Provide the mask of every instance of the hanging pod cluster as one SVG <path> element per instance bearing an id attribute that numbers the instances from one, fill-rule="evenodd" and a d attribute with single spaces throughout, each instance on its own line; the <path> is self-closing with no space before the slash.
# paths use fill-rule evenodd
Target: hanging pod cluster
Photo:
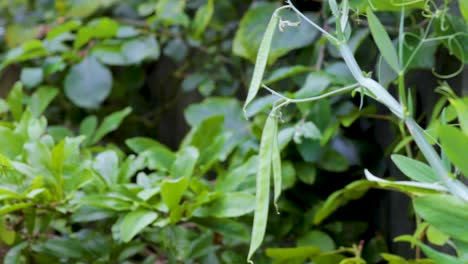
<path id="1" fill-rule="evenodd" d="M 262 242 L 265 234 L 268 216 L 270 196 L 270 177 L 273 176 L 274 188 L 274 202 L 277 212 L 279 212 L 277 204 L 281 191 L 281 161 L 278 140 L 278 111 L 275 107 L 270 113 L 267 119 L 264 127 L 260 145 L 259 158 L 259 163 L 256 178 L 256 203 L 251 237 L 251 241 L 248 256 L 248 262 L 253 263 L 251 260 L 253 253 L 258 249 Z M 259 91 L 267 63 L 273 37 L 280 20 L 278 14 L 279 8 L 273 14 L 262 39 L 257 56 L 252 79 L 250 84 L 247 98 L 244 105 L 244 112 L 249 104 L 255 97 Z"/>
<path id="2" fill-rule="evenodd" d="M 278 140 L 278 118 L 277 111 L 272 111 L 267 119 L 264 127 L 260 145 L 259 158 L 259 162 L 256 179 L 256 202 L 253 227 L 252 231 L 250 247 L 248 255 L 248 261 L 252 263 L 251 258 L 254 252 L 258 249 L 262 242 L 265 234 L 268 216 L 270 196 L 270 177 L 273 177 L 274 189 L 274 202 L 277 212 L 279 213 L 277 204 L 281 191 L 282 180 L 281 175 L 281 161 Z"/>

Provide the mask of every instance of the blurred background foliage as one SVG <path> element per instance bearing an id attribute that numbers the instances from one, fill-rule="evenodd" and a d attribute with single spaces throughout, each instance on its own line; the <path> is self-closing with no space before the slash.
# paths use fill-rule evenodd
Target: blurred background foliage
<path id="1" fill-rule="evenodd" d="M 0 162 L 3 169 L 0 184 L 0 255 L 6 256 L 5 263 L 244 263 L 248 247 L 260 134 L 274 97 L 266 93 L 252 103 L 244 117 L 241 107 L 250 79 L 257 51 L 269 17 L 282 1 L 214 0 L 69 0 L 1 0 L 0 5 L 0 50 L 2 75 L 0 80 L 1 144 Z M 388 168 L 385 162 L 388 154 L 403 148 L 397 126 L 391 126 L 395 133 L 380 135 L 376 120 L 393 120 L 370 101 L 359 111 L 360 99 L 344 95 L 327 100 L 287 108 L 282 114 L 279 137 L 283 163 L 283 195 L 279 204 L 281 215 L 271 212 L 264 247 L 318 246 L 322 252 L 336 252 L 312 258 L 315 264 L 337 263 L 349 253 L 334 249 L 354 246 L 369 263 L 384 263 L 393 258 L 382 254 L 389 251 L 389 237 L 386 220 L 389 213 L 380 209 L 382 193 L 376 191 L 366 192 L 373 184 L 363 183 L 345 188 L 325 204 L 328 195 L 361 178 L 364 167 L 383 174 Z M 310 97 L 331 88 L 352 84 L 352 77 L 334 49 L 310 26 L 302 24 L 276 35 L 268 61 L 270 66 L 265 83 L 298 98 Z M 426 45 L 418 54 L 411 66 L 415 71 L 415 80 L 433 68 L 449 73 L 456 69 L 458 52 L 451 55 L 439 45 Z M 356 14 L 352 19 L 356 28 L 350 42 L 362 67 L 371 72 L 379 60 L 364 21 Z M 297 0 L 296 4 L 311 19 L 326 26 L 328 13 L 319 1 Z M 397 33 L 398 17 L 389 6 L 382 5 L 383 19 L 390 33 Z M 408 30 L 418 31 L 426 19 L 417 12 L 409 12 Z M 459 16 L 447 16 L 449 30 L 466 31 L 466 22 Z M 394 77 L 383 64 L 379 80 L 392 88 Z M 256 263 L 270 263 L 276 255 L 274 251 L 256 255 Z M 351 1 L 354 9 L 364 8 L 362 1 Z M 411 263 L 393 256 L 394 263 Z M 424 114 L 424 102 L 417 108 Z M 414 49 L 410 40 L 406 48 Z"/>

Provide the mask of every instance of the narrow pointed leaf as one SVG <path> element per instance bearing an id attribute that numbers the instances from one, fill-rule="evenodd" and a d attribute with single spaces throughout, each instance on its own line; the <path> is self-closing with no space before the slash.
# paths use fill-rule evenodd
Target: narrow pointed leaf
<path id="1" fill-rule="evenodd" d="M 372 11 L 371 8 L 367 8 L 367 13 L 368 21 L 371 33 L 378 48 L 380 52 L 383 57 L 395 72 L 400 72 L 400 66 L 398 60 L 398 56 L 390 38 L 386 31 L 386 30 L 377 17 Z"/>
<path id="2" fill-rule="evenodd" d="M 122 222 L 120 226 L 121 230 L 122 240 L 125 242 L 129 242 L 133 237 L 139 233 L 146 227 L 152 223 L 159 216 L 156 212 L 144 210 L 134 211 L 129 213 L 124 217 Z"/>
<path id="3" fill-rule="evenodd" d="M 428 182 L 432 183 L 434 182 L 438 182 L 438 178 L 434 171 L 427 165 L 419 161 L 411 159 L 407 157 L 400 155 L 392 155 L 391 157 L 393 161 L 400 170 L 408 177 L 414 180 L 421 182 Z"/>

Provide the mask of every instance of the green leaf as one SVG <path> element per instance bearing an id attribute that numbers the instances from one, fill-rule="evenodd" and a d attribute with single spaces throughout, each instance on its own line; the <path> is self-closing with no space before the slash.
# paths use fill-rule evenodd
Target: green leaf
<path id="1" fill-rule="evenodd" d="M 95 38 L 102 39 L 114 37 L 117 33 L 119 27 L 118 22 L 112 19 L 104 17 L 91 21 L 86 27 L 82 27 L 78 30 L 74 44 L 74 49 L 78 49 L 82 47 L 88 43 L 91 39 Z"/>
<path id="2" fill-rule="evenodd" d="M 23 91 L 22 85 L 20 82 L 16 82 L 18 83 L 15 83 L 7 98 L 7 102 L 14 119 L 18 121 L 19 120 L 20 120 L 24 109 L 23 104 L 23 98 L 25 97 Z"/>
<path id="3" fill-rule="evenodd" d="M 33 204 L 31 203 L 15 203 L 17 204 L 4 205 L 0 207 L 0 215 L 3 215 L 8 214 L 15 211 L 27 208 L 33 206 Z"/>
<path id="4" fill-rule="evenodd" d="M 320 254 L 320 248 L 315 246 L 303 246 L 305 247 L 287 248 L 270 248 L 266 249 L 266 255 L 272 258 L 280 260 L 293 259 L 299 259 L 303 260 Z"/>
<path id="5" fill-rule="evenodd" d="M 96 108 L 109 96 L 112 86 L 112 75 L 108 68 L 105 67 L 101 64 L 93 57 L 86 57 L 84 60 L 72 67 L 66 76 L 64 84 L 65 88 L 65 94 L 75 105 L 85 108 Z"/>
<path id="6" fill-rule="evenodd" d="M 405 156 L 395 154 L 391 156 L 391 158 L 398 168 L 408 177 L 414 180 L 421 182 L 427 182 L 432 183 L 440 181 L 436 173 L 432 169 L 432 168 L 425 164 L 419 161 L 409 158 Z"/>
<path id="7" fill-rule="evenodd" d="M 394 11 L 398 12 L 401 10 L 401 6 L 404 4 L 406 10 L 417 9 L 424 9 L 425 5 L 425 1 L 403 0 L 394 0 L 390 1 L 390 0 L 379 1 L 357 0 L 349 0 L 350 6 L 353 10 L 359 10 L 364 11 L 372 5 L 376 9 L 379 11 Z"/>
<path id="8" fill-rule="evenodd" d="M 151 35 L 144 38 L 133 39 L 127 42 L 122 45 L 121 51 L 126 63 L 133 64 L 138 64 L 142 62 L 147 59 L 155 60 L 159 58 L 160 54 L 160 49 L 159 44 L 154 36 Z"/>
<path id="9" fill-rule="evenodd" d="M 426 233 L 427 238 L 429 242 L 435 245 L 442 246 L 451 238 L 436 228 L 434 226 L 430 225 L 427 230 Z"/>
<path id="10" fill-rule="evenodd" d="M 405 193 L 412 194 L 430 194 L 442 192 L 446 192 L 447 190 L 446 188 L 437 183 L 426 183 L 411 181 L 388 181 L 377 177 L 371 174 L 369 171 L 365 170 L 365 175 L 368 180 L 374 182 L 379 186 L 383 188 L 400 191 Z"/>
<path id="11" fill-rule="evenodd" d="M 328 86 L 331 82 L 331 81 L 330 77 L 322 72 L 313 72 L 308 74 L 305 82 L 301 89 L 299 90 L 295 93 L 295 98 L 306 98 L 316 96 L 322 93 Z"/>
<path id="12" fill-rule="evenodd" d="M 189 20 L 187 16 L 184 12 L 184 9 L 186 4 L 186 0 L 161 0 L 157 2 L 155 10 L 156 10 L 157 18 L 163 22 L 168 25 L 181 25 L 186 26 L 189 24 Z"/>
<path id="13" fill-rule="evenodd" d="M 25 43 L 21 46 L 11 50 L 9 50 L 1 66 L 4 67 L 12 63 L 25 61 L 36 58 L 45 56 L 47 55 L 47 51 L 42 42 L 35 39 L 36 40 L 31 40 Z"/>
<path id="14" fill-rule="evenodd" d="M 268 3 L 260 2 L 249 9 L 244 15 L 241 20 L 233 42 L 233 53 L 254 63 L 258 53 L 259 53 L 262 40 L 262 36 L 266 36 L 265 26 L 279 4 L 275 3 Z M 267 60 L 269 65 L 273 64 L 280 57 L 294 50 L 305 47 L 311 44 L 318 35 L 318 31 L 312 27 L 306 22 L 294 27 L 286 27 L 283 32 L 275 35 L 275 40 L 271 44 L 271 48 Z M 297 15 L 293 12 L 289 10 L 282 10 L 281 13 L 282 20 L 297 21 Z M 318 21 L 318 16 L 313 13 L 304 13 L 308 18 L 314 21 Z M 278 18 L 274 18 L 276 24 Z"/>
<path id="15" fill-rule="evenodd" d="M 207 0 L 207 3 L 198 9 L 195 15 L 195 17 L 192 23 L 192 35 L 195 39 L 200 38 L 200 37 L 205 31 L 213 15 L 214 11 L 214 0 Z"/>
<path id="16" fill-rule="evenodd" d="M 288 78 L 298 75 L 310 72 L 312 70 L 311 67 L 309 67 L 301 65 L 296 65 L 294 66 L 287 66 L 279 68 L 272 72 L 272 73 L 262 82 L 268 85 L 282 80 Z"/>
<path id="17" fill-rule="evenodd" d="M 317 172 L 316 168 L 313 164 L 304 162 L 299 162 L 301 163 L 295 163 L 295 168 L 297 176 L 301 181 L 309 185 L 315 184 L 314 183 L 316 178 Z"/>
<path id="18" fill-rule="evenodd" d="M 248 260 L 250 261 L 254 252 L 258 249 L 262 242 L 265 234 L 268 215 L 270 188 L 270 181 L 272 165 L 272 155 L 273 145 L 272 141 L 276 138 L 277 126 L 277 118 L 276 113 L 272 113 L 268 117 L 263 130 L 259 154 L 259 161 L 256 182 L 256 202 L 253 226 L 251 237 L 251 241 L 248 256 Z"/>
<path id="19" fill-rule="evenodd" d="M 131 112 L 132 111 L 130 107 L 126 107 L 125 109 L 115 112 L 105 118 L 97 130 L 91 143 L 95 143 L 102 139 L 103 137 L 111 132 L 115 131 L 120 125 L 122 122 Z"/>
<path id="20" fill-rule="evenodd" d="M 101 2 L 100 1 L 90 0 L 71 0 L 68 6 L 68 9 L 66 14 L 67 16 L 83 18 L 88 16 L 94 13 L 99 7 Z"/>
<path id="21" fill-rule="evenodd" d="M 23 83 L 25 87 L 30 89 L 31 88 L 35 87 L 40 84 L 43 80 L 44 74 L 42 68 L 24 68 L 21 70 L 20 79 L 22 83 Z"/>
<path id="22" fill-rule="evenodd" d="M 349 167 L 349 163 L 347 159 L 343 155 L 338 152 L 334 150 L 329 148 L 325 152 L 321 158 L 320 162 L 318 163 L 319 167 L 325 170 L 333 172 L 342 172 L 346 171 Z"/>
<path id="23" fill-rule="evenodd" d="M 247 243 L 249 242 L 249 233 L 248 229 L 246 225 L 236 220 L 229 219 L 225 218 L 193 218 L 194 222 L 198 224 L 208 228 L 213 231 L 219 233 L 228 238 L 233 238 L 242 242 Z"/>
<path id="24" fill-rule="evenodd" d="M 222 133 L 224 129 L 224 116 L 220 115 L 210 117 L 201 122 L 199 126 L 193 128 L 189 135 L 184 139 L 183 145 L 191 145 L 202 151 L 198 160 L 198 164 L 202 167 L 202 171 L 208 170 L 213 164 L 216 160 L 220 160 L 222 151 L 224 147 L 225 138 L 225 134 Z"/>
<path id="25" fill-rule="evenodd" d="M 156 220 L 158 216 L 156 212 L 145 210 L 138 210 L 129 213 L 125 215 L 120 226 L 120 229 L 122 240 L 127 243 L 131 240 L 146 227 Z"/>
<path id="26" fill-rule="evenodd" d="M 238 190 L 239 185 L 240 185 L 245 181 L 248 176 L 255 174 L 257 168 L 258 160 L 258 156 L 252 156 L 248 161 L 237 167 L 231 170 L 224 176 L 218 177 L 216 181 L 215 189 L 220 192 L 225 192 L 234 191 Z"/>
<path id="27" fill-rule="evenodd" d="M 428 195 L 417 197 L 413 200 L 415 211 L 424 219 L 429 223 L 441 231 L 450 236 L 465 242 L 468 242 L 468 230 L 465 225 L 468 221 L 468 204 L 456 197 L 449 195 L 441 195 Z"/>
<path id="28" fill-rule="evenodd" d="M 126 145 L 133 151 L 137 153 L 146 157 L 148 161 L 148 169 L 156 169 L 169 172 L 175 159 L 175 154 L 169 149 L 165 146 L 154 140 L 149 138 L 139 137 L 134 138 L 126 140 Z"/>
<path id="29" fill-rule="evenodd" d="M 400 236 L 396 238 L 395 239 L 396 242 L 407 241 L 405 242 L 410 242 L 413 244 L 415 244 L 422 249 L 422 250 L 426 256 L 435 261 L 435 263 L 446 264 L 458 264 L 460 263 L 459 259 L 456 258 L 452 256 L 445 254 L 439 252 L 426 245 L 420 241 L 411 236 L 407 235 L 403 235 L 405 236 Z"/>
<path id="30" fill-rule="evenodd" d="M 164 179 L 161 186 L 161 196 L 163 201 L 171 211 L 177 207 L 183 195 L 187 189 L 189 185 L 189 179 L 185 177 L 183 177 L 176 179 Z"/>
<path id="31" fill-rule="evenodd" d="M 460 11 L 464 18 L 467 23 L 468 23 L 468 1 L 464 0 L 457 1 L 459 2 L 459 7 Z"/>
<path id="32" fill-rule="evenodd" d="M 379 20 L 372 11 L 371 7 L 367 7 L 367 13 L 368 21 L 371 33 L 378 48 L 380 52 L 383 57 L 395 72 L 399 73 L 400 67 L 398 60 L 398 56 L 390 38 L 386 31 L 384 27 Z"/>
<path id="33" fill-rule="evenodd" d="M 316 246 L 320 248 L 320 250 L 324 252 L 329 251 L 335 250 L 336 248 L 335 244 L 332 238 L 327 234 L 323 232 L 315 230 L 308 232 L 300 237 L 297 241 L 297 246 Z"/>
<path id="34" fill-rule="evenodd" d="M 468 163 L 466 158 L 468 147 L 468 135 L 466 135 L 458 129 L 454 127 L 448 126 L 440 126 L 439 131 L 440 139 L 443 151 L 447 155 L 450 160 L 462 173 L 464 175 L 468 178 Z"/>
<path id="35" fill-rule="evenodd" d="M 273 37 L 276 30 L 276 27 L 279 21 L 279 18 L 275 11 L 271 17 L 270 21 L 264 34 L 258 50 L 255 66 L 248 92 L 248 95 L 243 108 L 245 113 L 246 108 L 249 104 L 255 97 L 257 94 L 261 84 L 266 66 L 268 61 L 268 57 L 270 50 Z M 234 53 L 236 53 L 235 48 L 236 47 L 234 44 Z M 242 28 L 242 21 L 240 26 Z"/>
<path id="36" fill-rule="evenodd" d="M 368 190 L 376 185 L 375 183 L 365 180 L 359 180 L 349 184 L 344 188 L 340 190 L 336 191 L 329 196 L 323 205 L 319 208 L 315 214 L 313 221 L 315 225 L 319 224 L 330 215 L 340 207 L 347 203 L 351 200 L 355 200 L 361 198 Z"/>
<path id="37" fill-rule="evenodd" d="M 24 241 L 20 243 L 9 249 L 7 253 L 4 258 L 3 263 L 6 264 L 19 264 L 24 263 L 25 260 L 21 258 L 21 254 L 24 249 L 28 247 L 28 245 L 27 241 Z"/>
<path id="38" fill-rule="evenodd" d="M 89 116 L 88 115 L 85 119 L 84 118 L 80 124 L 79 130 L 79 134 L 86 136 L 85 141 L 83 144 L 86 146 L 91 143 L 92 140 L 96 130 L 98 122 L 97 117 L 93 115 Z"/>
<path id="39" fill-rule="evenodd" d="M 38 117 L 42 115 L 42 114 L 46 109 L 49 105 L 55 98 L 58 94 L 59 90 L 55 87 L 49 86 L 40 86 L 35 93 L 31 96 L 29 104 L 30 110 L 34 117 Z"/>
<path id="40" fill-rule="evenodd" d="M 193 127 L 198 127 L 205 119 L 218 115 L 224 115 L 224 134 L 230 134 L 230 136 L 225 143 L 219 160 L 225 160 L 228 154 L 250 134 L 249 124 L 243 116 L 241 107 L 238 100 L 232 98 L 216 97 L 211 97 L 198 104 L 192 104 L 184 110 L 184 114 L 186 121 Z"/>
<path id="41" fill-rule="evenodd" d="M 95 159 L 93 163 L 93 169 L 97 171 L 103 178 L 106 181 L 107 185 L 112 186 L 113 184 L 117 184 L 118 180 L 119 159 L 117 153 L 112 150 L 108 150 L 98 154 Z"/>
<path id="42" fill-rule="evenodd" d="M 53 39 L 65 33 L 67 33 L 73 31 L 77 29 L 81 26 L 81 22 L 78 20 L 69 20 L 71 21 L 67 21 L 53 28 L 47 33 L 47 37 L 45 37 L 49 40 Z"/>
<path id="43" fill-rule="evenodd" d="M 7 128 L 3 127 L 0 126 L 0 153 L 1 153 L 11 159 L 14 159 L 16 156 L 21 154 L 23 149 L 23 146 L 25 139 L 20 135 Z"/>
<path id="44" fill-rule="evenodd" d="M 238 192 L 232 193 L 226 193 L 218 197 L 209 203 L 202 206 L 198 208 L 194 211 L 193 215 L 197 217 L 208 217 L 208 216 L 220 218 L 224 218 L 237 217 L 250 213 L 254 210 L 255 206 L 255 198 L 251 194 Z"/>
<path id="45" fill-rule="evenodd" d="M 177 153 L 175 160 L 171 168 L 171 174 L 170 174 L 172 178 L 177 178 L 184 177 L 189 178 L 192 176 L 195 165 L 199 156 L 199 153 L 197 149 L 191 146 L 184 148 Z"/>

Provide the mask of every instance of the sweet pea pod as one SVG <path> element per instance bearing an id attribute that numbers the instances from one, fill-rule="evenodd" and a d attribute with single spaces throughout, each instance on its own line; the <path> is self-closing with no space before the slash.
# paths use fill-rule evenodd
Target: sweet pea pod
<path id="1" fill-rule="evenodd" d="M 259 48 L 254 69 L 253 76 L 250 84 L 248 93 L 246 101 L 245 101 L 243 109 L 245 114 L 246 108 L 248 105 L 255 97 L 259 90 L 266 66 L 268 59 L 268 55 L 270 50 L 271 44 L 279 19 L 277 12 L 274 12 L 271 18 L 264 35 Z"/>
<path id="2" fill-rule="evenodd" d="M 273 113 L 268 117 L 264 127 L 260 145 L 259 158 L 259 164 L 256 179 L 256 205 L 254 215 L 253 230 L 252 228 L 251 241 L 248 256 L 248 261 L 252 264 L 251 258 L 253 254 L 259 247 L 263 240 L 265 233 L 268 215 L 270 190 L 270 178 L 272 166 L 272 161 L 273 141 L 275 138 L 277 123 L 277 116 Z"/>
<path id="3" fill-rule="evenodd" d="M 277 120 L 276 122 L 274 136 L 272 144 L 272 168 L 273 172 L 274 194 L 274 205 L 277 213 L 279 214 L 279 209 L 277 203 L 278 200 L 280 196 L 282 187 L 281 188 L 282 183 L 281 168 L 281 160 L 279 147 L 278 140 L 278 133 Z M 275 116 L 275 117 L 272 118 L 279 119 Z M 276 113 L 272 113 L 274 114 L 276 115 Z"/>

